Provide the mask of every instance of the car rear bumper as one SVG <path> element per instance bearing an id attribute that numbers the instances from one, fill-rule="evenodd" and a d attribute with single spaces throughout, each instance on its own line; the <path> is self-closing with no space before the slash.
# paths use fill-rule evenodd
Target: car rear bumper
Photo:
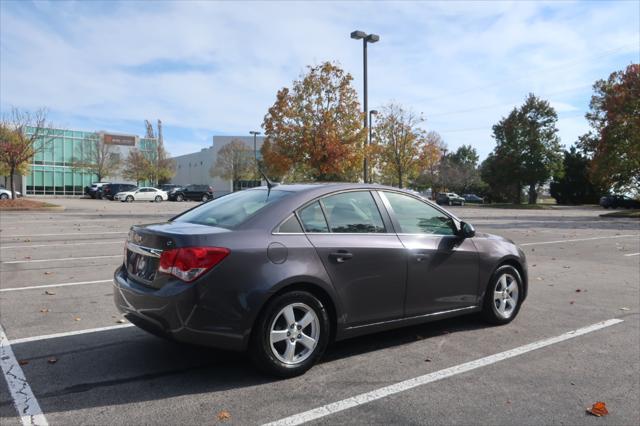
<path id="1" fill-rule="evenodd" d="M 131 323 L 148 332 L 183 342 L 229 350 L 245 350 L 247 342 L 245 334 L 228 329 L 222 330 L 217 330 L 215 324 L 211 324 L 209 318 L 215 316 L 199 303 L 198 290 L 195 285 L 182 283 L 170 284 L 158 290 L 146 287 L 136 283 L 129 279 L 124 268 L 119 267 L 114 274 L 114 301 L 117 308 Z"/>

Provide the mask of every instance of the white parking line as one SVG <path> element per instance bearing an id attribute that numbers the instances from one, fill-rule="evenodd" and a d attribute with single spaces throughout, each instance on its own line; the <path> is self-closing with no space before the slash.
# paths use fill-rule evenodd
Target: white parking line
<path id="1" fill-rule="evenodd" d="M 111 282 L 113 280 L 109 279 L 107 280 L 86 281 L 80 282 L 64 283 L 44 285 L 32 286 L 23 287 L 5 288 L 0 288 L 0 292 L 18 291 L 25 290 L 30 290 L 48 288 L 71 286 L 86 285 Z"/>
<path id="2" fill-rule="evenodd" d="M 24 234 L 18 235 L 2 235 L 3 238 L 10 238 L 19 237 L 24 238 L 29 237 L 33 238 L 34 237 L 57 236 L 65 236 L 88 235 L 97 235 L 93 233 L 50 233 L 48 234 L 35 234 L 28 235 Z M 105 232 L 99 232 L 98 235 L 113 234 L 126 234 L 130 231 L 109 231 Z"/>
<path id="3" fill-rule="evenodd" d="M 4 261 L 0 263 L 4 264 L 12 264 L 35 263 L 61 261 L 81 260 L 88 259 L 95 259 L 106 258 L 123 257 L 122 253 L 117 255 L 106 255 L 98 256 L 76 257 L 63 258 L 43 259 L 36 259 L 13 261 Z"/>
<path id="4" fill-rule="evenodd" d="M 321 418 L 392 395 L 396 394 L 424 385 L 486 366 L 542 348 L 623 322 L 618 318 L 605 321 L 549 338 L 472 361 L 411 379 L 323 406 L 270 423 L 265 426 L 298 425 Z"/>
<path id="5" fill-rule="evenodd" d="M 134 325 L 130 323 L 120 325 L 110 326 L 75 331 L 58 333 L 31 337 L 15 339 L 9 341 L 10 344 L 13 345 L 36 341 L 46 340 L 51 339 L 63 337 L 73 336 L 98 332 L 114 330 L 125 328 L 133 327 Z"/>
<path id="6" fill-rule="evenodd" d="M 570 239 L 550 241 L 525 243 L 517 244 L 520 246 L 543 245 L 548 244 L 555 244 L 571 242 L 575 242 L 596 240 L 607 239 L 624 238 L 633 237 L 640 238 L 640 235 L 636 234 L 628 234 L 624 235 L 620 235 L 603 237 L 597 237 L 577 239 Z"/>
<path id="7" fill-rule="evenodd" d="M 94 245 L 117 244 L 124 244 L 123 240 L 118 239 L 114 241 L 106 241 L 78 243 L 68 243 L 50 244 L 28 245 L 24 245 L 4 246 L 0 247 L 0 249 L 6 249 L 29 248 L 56 247 L 68 247 L 84 245 Z"/>
<path id="8" fill-rule="evenodd" d="M 635 256 L 636 256 L 640 255 L 640 251 L 639 253 L 633 253 L 623 255 L 626 257 Z"/>
<path id="9" fill-rule="evenodd" d="M 15 407 L 23 425 L 38 425 L 42 426 L 49 425 L 36 399 L 14 354 L 10 344 L 1 324 L 0 326 L 0 365 Z"/>

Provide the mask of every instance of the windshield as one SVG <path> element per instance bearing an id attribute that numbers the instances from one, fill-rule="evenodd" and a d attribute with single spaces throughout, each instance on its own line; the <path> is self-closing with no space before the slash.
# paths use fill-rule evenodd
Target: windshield
<path id="1" fill-rule="evenodd" d="M 257 212 L 266 206 L 279 200 L 291 194 L 291 192 L 278 190 L 276 191 L 272 190 L 269 195 L 267 189 L 257 189 L 233 193 L 213 200 L 185 213 L 176 219 L 175 222 L 186 222 L 232 229 L 241 224 Z"/>

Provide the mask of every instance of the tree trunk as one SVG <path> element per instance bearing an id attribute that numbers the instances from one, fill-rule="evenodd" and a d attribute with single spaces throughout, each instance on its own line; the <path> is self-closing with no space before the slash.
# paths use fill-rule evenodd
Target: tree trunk
<path id="1" fill-rule="evenodd" d="M 537 196 L 536 185 L 535 183 L 530 183 L 529 186 L 528 202 L 531 206 L 531 204 L 536 204 L 537 200 Z"/>
<path id="2" fill-rule="evenodd" d="M 398 186 L 401 190 L 403 186 L 403 174 L 401 170 L 399 171 L 398 172 Z"/>
<path id="3" fill-rule="evenodd" d="M 514 202 L 517 204 L 521 204 L 521 192 L 522 185 L 518 182 L 516 185 L 515 189 L 515 193 Z"/>
<path id="4" fill-rule="evenodd" d="M 10 169 L 10 185 L 11 189 L 12 199 L 16 199 L 15 188 L 14 177 L 15 171 L 15 167 L 12 166 Z"/>

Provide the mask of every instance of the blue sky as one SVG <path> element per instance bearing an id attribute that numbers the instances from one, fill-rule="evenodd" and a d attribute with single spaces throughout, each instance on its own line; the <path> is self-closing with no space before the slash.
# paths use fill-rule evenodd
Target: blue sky
<path id="1" fill-rule="evenodd" d="M 355 28 L 379 34 L 382 41 L 369 47 L 369 108 L 377 108 L 393 100 L 425 115 L 425 129 L 439 132 L 451 150 L 465 143 L 475 146 L 483 159 L 494 147 L 490 127 L 532 92 L 552 102 L 560 116 L 558 125 L 563 144 L 570 145 L 588 128 L 583 116 L 588 106 L 593 82 L 640 60 L 640 1 L 462 2 L 281 2 L 147 1 L 106 2 L 40 1 L 0 1 L 0 107 L 4 112 L 11 106 L 29 109 L 48 107 L 53 123 L 68 128 L 144 133 L 144 119 L 163 119 L 167 149 L 176 155 L 195 151 L 210 144 L 212 135 L 243 135 L 259 127 L 279 88 L 290 85 L 309 65 L 328 60 L 337 61 L 354 76 L 354 87 L 362 93 L 362 45 L 348 37 Z"/>

